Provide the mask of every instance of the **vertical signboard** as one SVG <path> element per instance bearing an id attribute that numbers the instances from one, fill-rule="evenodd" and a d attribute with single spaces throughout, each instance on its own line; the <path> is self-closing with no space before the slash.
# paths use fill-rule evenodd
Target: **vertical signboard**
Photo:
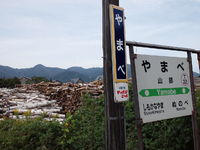
<path id="1" fill-rule="evenodd" d="M 117 102 L 120 102 L 127 101 L 129 97 L 128 92 L 128 83 L 126 57 L 126 47 L 125 34 L 124 15 L 124 9 L 120 7 L 114 5 L 110 5 L 110 14 L 111 34 L 111 45 L 112 51 L 113 77 L 114 96 L 114 100 Z"/>
<path id="2" fill-rule="evenodd" d="M 141 119 L 142 119 L 144 123 L 150 122 L 183 116 L 192 115 L 193 108 L 192 101 L 192 96 L 191 92 L 189 64 L 187 58 L 167 57 L 159 56 L 137 55 L 137 58 L 135 59 L 136 73 L 137 84 L 139 105 Z"/>

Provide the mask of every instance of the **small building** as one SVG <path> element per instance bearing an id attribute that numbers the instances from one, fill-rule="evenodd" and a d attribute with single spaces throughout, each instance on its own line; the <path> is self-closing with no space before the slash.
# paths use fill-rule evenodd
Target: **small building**
<path id="1" fill-rule="evenodd" d="M 74 78 L 76 79 L 71 79 L 70 82 L 75 84 L 80 83 L 84 83 L 84 81 L 80 78 Z"/>

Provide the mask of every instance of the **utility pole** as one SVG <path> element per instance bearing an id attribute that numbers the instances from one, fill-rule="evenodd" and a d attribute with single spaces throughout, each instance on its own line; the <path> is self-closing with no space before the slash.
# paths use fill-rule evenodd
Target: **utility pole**
<path id="1" fill-rule="evenodd" d="M 112 63 L 111 42 L 110 28 L 109 7 L 110 3 L 111 4 L 119 6 L 119 0 L 102 0 L 103 4 L 103 33 L 103 60 L 104 70 L 103 68 L 104 74 L 103 72 L 104 78 L 104 83 L 105 103 L 105 128 L 106 126 L 105 133 L 105 149 L 108 150 L 125 150 L 126 148 L 125 128 L 124 107 L 122 103 L 115 103 L 114 101 L 113 86 Z"/>

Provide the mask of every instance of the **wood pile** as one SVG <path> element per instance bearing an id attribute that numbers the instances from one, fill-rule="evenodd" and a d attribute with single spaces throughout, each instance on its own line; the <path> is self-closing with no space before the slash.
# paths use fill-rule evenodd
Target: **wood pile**
<path id="1" fill-rule="evenodd" d="M 31 90 L 23 87 L 20 88 L 10 89 L 1 88 L 0 91 L 1 98 L 0 99 L 0 116 L 1 118 L 6 116 L 7 117 L 15 119 L 16 118 L 22 119 L 26 117 L 34 118 L 39 116 L 44 115 L 48 118 L 52 118 L 52 117 L 59 120 L 59 121 L 64 120 L 65 116 L 65 115 L 60 114 L 60 112 L 62 108 L 58 105 L 56 100 L 49 100 L 49 98 L 35 90 Z"/>
<path id="2" fill-rule="evenodd" d="M 195 87 L 196 89 L 200 89 L 200 77 L 194 77 L 194 81 Z"/>
<path id="3" fill-rule="evenodd" d="M 86 84 L 78 83 L 80 84 L 64 83 L 65 84 L 57 83 L 42 83 L 34 85 L 34 89 L 35 88 L 39 91 L 45 95 L 49 97 L 49 99 L 53 99 L 57 100 L 57 101 L 62 108 L 62 110 L 61 112 L 65 114 L 66 113 L 68 112 L 73 113 L 80 107 L 82 103 L 81 100 L 81 96 L 84 94 L 89 94 L 94 97 L 97 97 L 103 94 L 103 87 L 102 83 L 98 82 L 94 82 Z"/>
<path id="4" fill-rule="evenodd" d="M 17 118 L 22 119 L 28 117 L 32 118 L 37 117 L 42 115 L 46 117 L 45 120 L 50 120 L 54 119 L 62 122 L 64 119 L 67 112 L 73 113 L 82 105 L 81 98 L 82 94 L 89 94 L 94 97 L 97 97 L 103 94 L 103 86 L 101 82 L 97 81 L 98 82 L 94 82 L 86 84 L 80 84 L 64 83 L 64 84 L 56 82 L 54 83 L 47 83 L 43 82 L 38 84 L 27 85 L 19 86 L 14 89 L 0 88 L 0 119 L 6 116 L 10 118 Z"/>

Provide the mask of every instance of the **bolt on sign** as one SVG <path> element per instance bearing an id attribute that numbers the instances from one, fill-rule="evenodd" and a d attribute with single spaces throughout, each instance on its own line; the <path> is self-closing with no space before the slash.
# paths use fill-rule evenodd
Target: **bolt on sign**
<path id="1" fill-rule="evenodd" d="M 135 60 L 137 85 L 139 105 L 140 112 L 140 116 L 144 123 L 150 122 L 183 116 L 192 115 L 193 107 L 192 102 L 191 85 L 190 79 L 189 64 L 186 58 L 169 57 L 157 56 L 141 55 L 137 55 Z"/>
<path id="2" fill-rule="evenodd" d="M 124 9 L 120 7 L 114 5 L 110 5 L 110 14 L 111 34 L 111 40 L 112 56 L 113 80 L 114 94 L 114 98 L 115 102 L 120 102 L 127 101 L 129 97 L 128 90 L 127 68 L 126 59 L 126 49 L 125 32 L 124 13 Z"/>

